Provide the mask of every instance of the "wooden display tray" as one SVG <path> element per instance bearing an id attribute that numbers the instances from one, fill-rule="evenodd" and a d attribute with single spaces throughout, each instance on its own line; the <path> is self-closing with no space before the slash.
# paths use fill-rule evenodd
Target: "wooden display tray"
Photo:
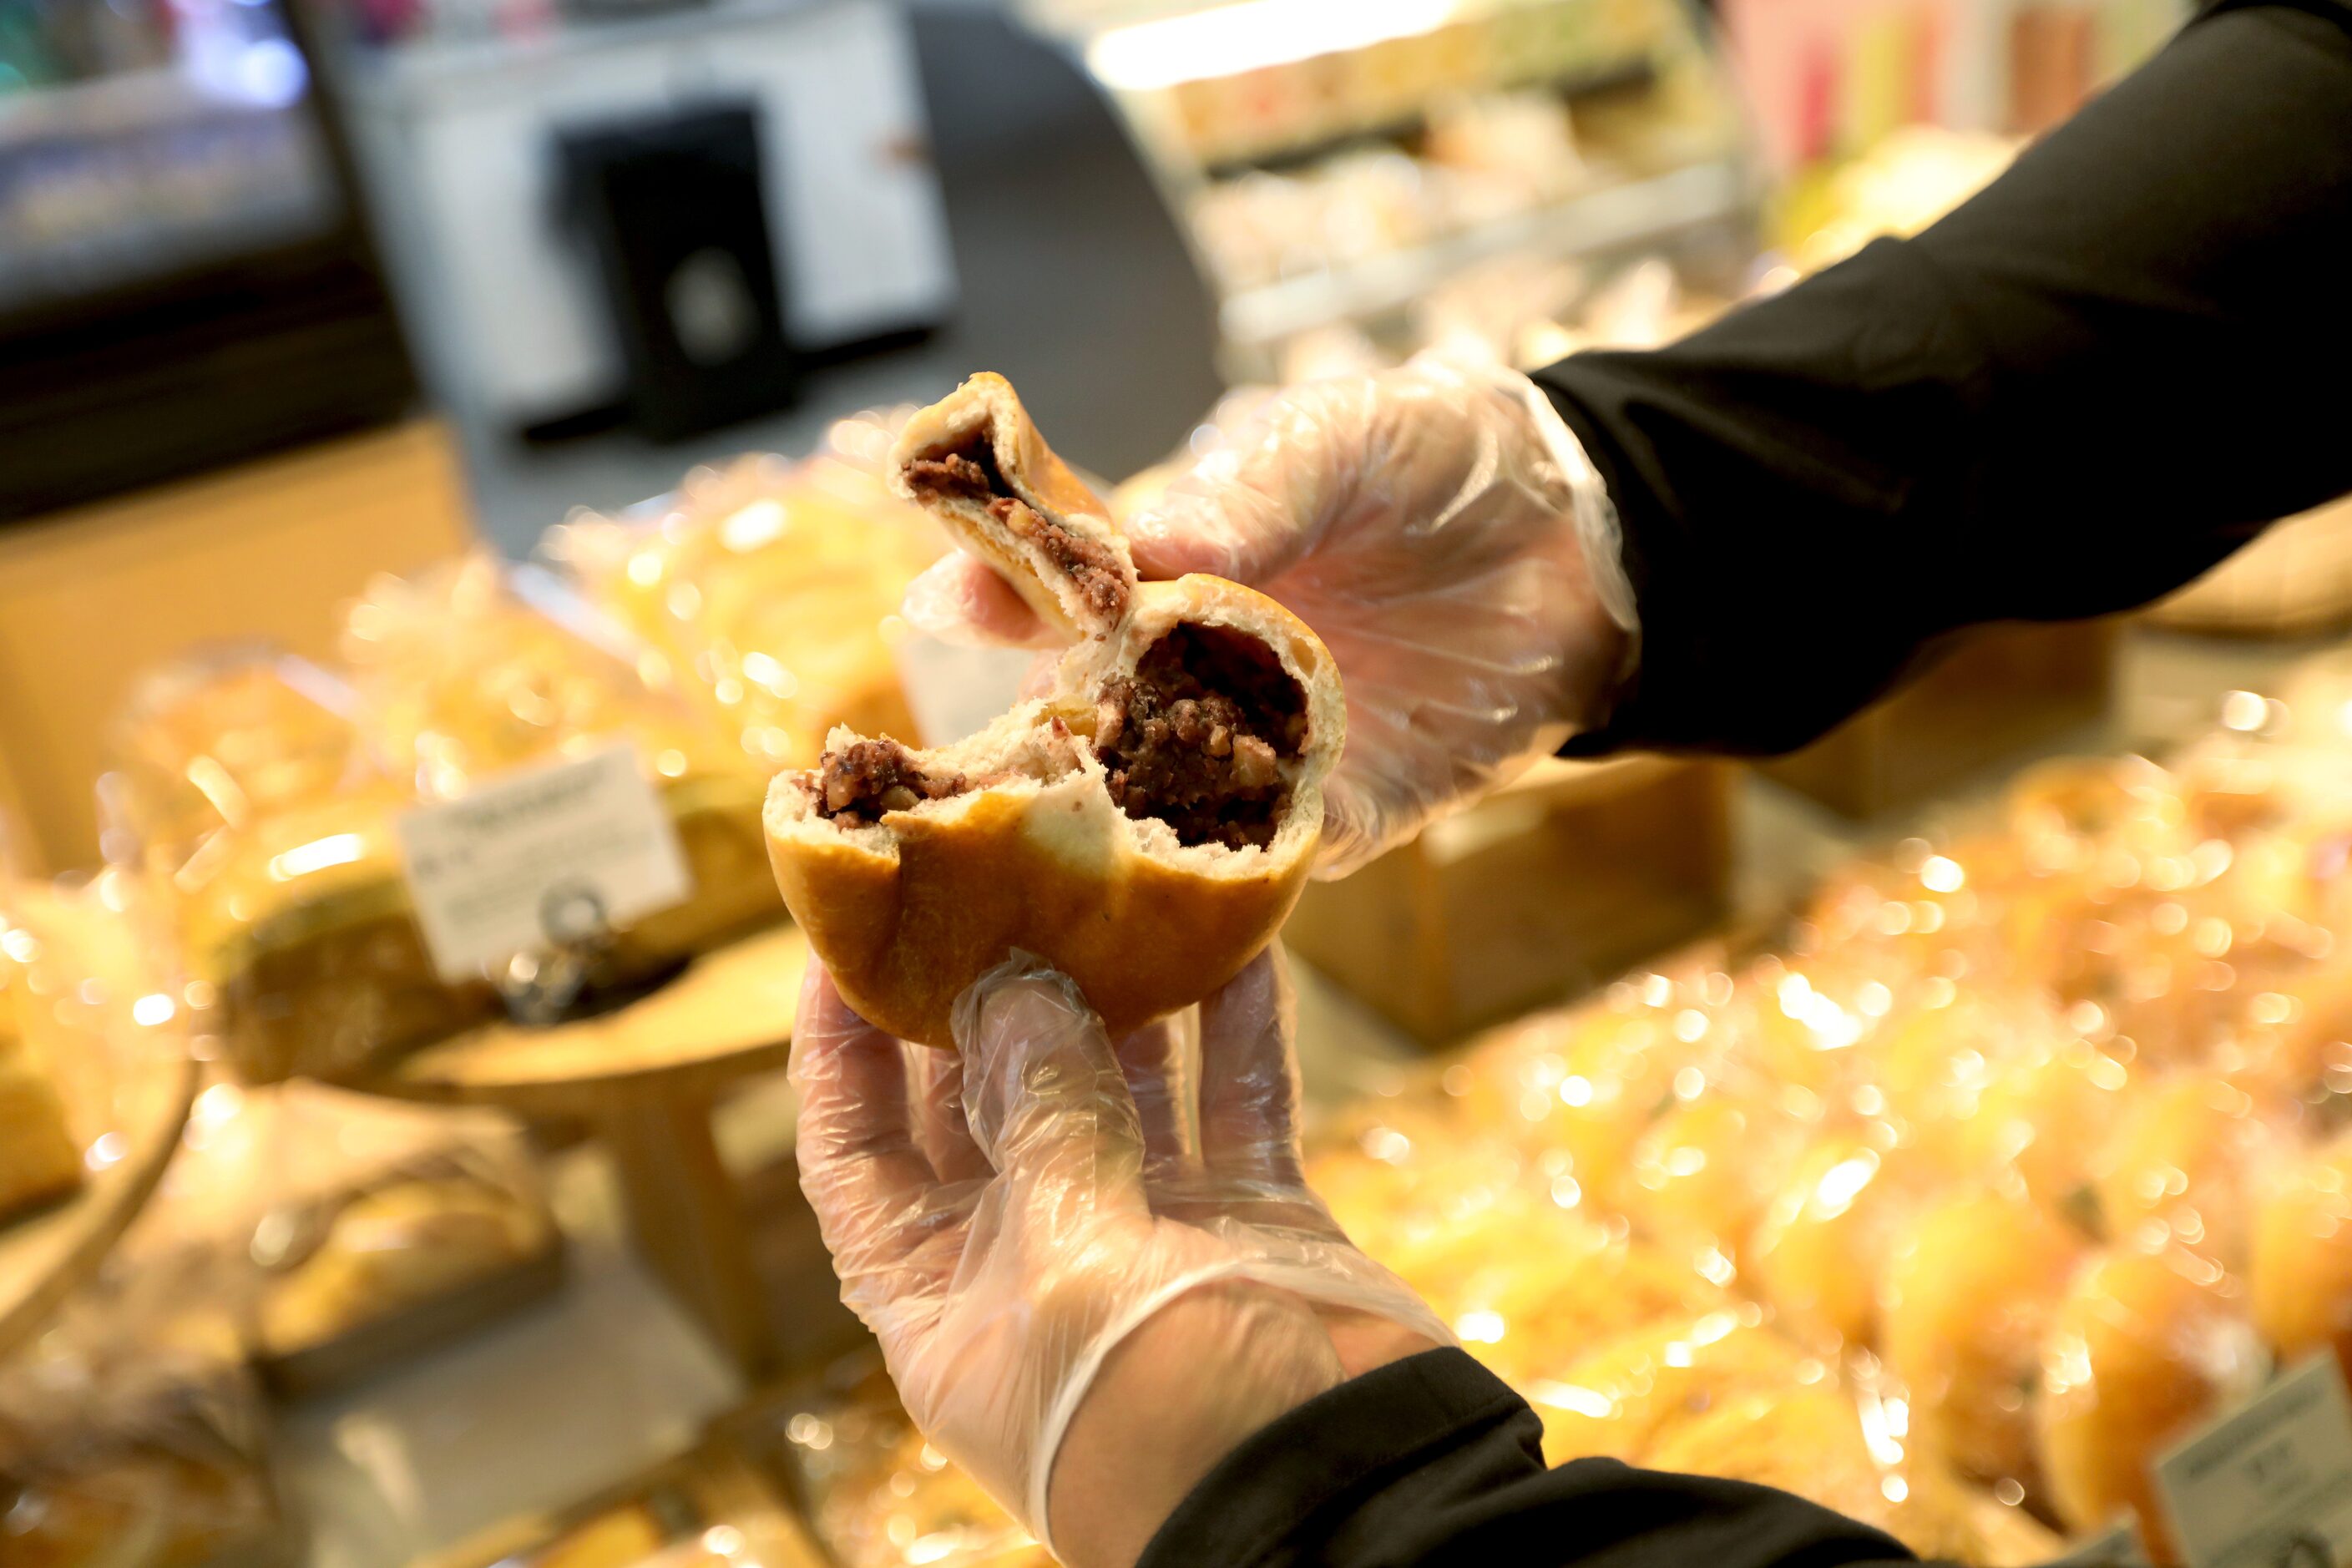
<path id="1" fill-rule="evenodd" d="M 806 938 L 795 927 L 782 923 L 703 954 L 675 980 L 638 1000 L 603 1016 L 542 1029 L 501 1023 L 466 1031 L 410 1053 L 358 1087 L 395 1097 L 446 1103 L 488 1104 L 532 1117 L 595 1116 L 644 1093 L 713 1093 L 746 1075 L 785 1066 L 807 952 Z"/>
<path id="2" fill-rule="evenodd" d="M 1999 626 L 1976 634 L 1940 661 L 1816 742 L 1794 753 L 1759 764 L 1763 773 L 1848 817 L 1865 818 L 1919 802 L 2011 752 L 2038 744 L 2101 718 L 2109 706 L 2115 661 L 2116 622 L 2104 621 Z"/>
<path id="3" fill-rule="evenodd" d="M 1728 773 L 1718 764 L 1631 756 L 1591 764 L 1548 760 L 1471 810 L 1445 820 L 1341 882 L 1310 884 L 1283 934 L 1290 950 L 1425 1044 L 1435 1046 L 1533 1007 L 1563 1001 L 1717 922 L 1726 909 L 1731 862 Z"/>
<path id="4" fill-rule="evenodd" d="M 608 1015 L 541 1030 L 502 1024 L 473 1030 L 415 1052 L 356 1088 L 399 1098 L 495 1106 L 530 1118 L 578 1118 L 588 1123 L 614 1163 L 634 1245 L 657 1276 L 747 1376 L 762 1377 L 780 1370 L 793 1354 L 755 1263 L 735 1182 L 720 1160 L 710 1123 L 718 1100 L 737 1080 L 786 1065 L 808 946 L 798 929 L 782 924 L 702 955 L 669 984 Z"/>
<path id="5" fill-rule="evenodd" d="M 251 1362 L 266 1388 L 280 1398 L 296 1399 L 335 1390 L 364 1380 L 388 1365 L 458 1337 L 474 1328 L 551 1296 L 562 1284 L 565 1272 L 565 1254 L 560 1233 L 551 1229 L 548 1244 L 532 1256 L 407 1308 L 378 1316 L 331 1339 L 279 1354 L 260 1348 L 257 1332 L 247 1336 L 256 1346 Z"/>

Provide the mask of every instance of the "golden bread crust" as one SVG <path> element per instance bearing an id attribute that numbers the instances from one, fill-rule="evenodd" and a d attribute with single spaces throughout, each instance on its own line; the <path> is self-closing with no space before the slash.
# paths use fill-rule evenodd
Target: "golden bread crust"
<path id="1" fill-rule="evenodd" d="M 1017 950 L 1035 954 L 1072 976 L 1116 1037 L 1195 1002 L 1230 979 L 1276 935 L 1302 890 L 1321 837 L 1323 782 L 1344 745 L 1345 704 L 1336 664 L 1311 629 L 1275 601 L 1244 585 L 1204 575 L 1139 584 L 1101 504 L 1050 450 L 1002 377 L 982 374 L 909 422 L 894 459 L 895 484 L 1001 571 L 1071 637 L 1050 697 L 1022 706 L 979 736 L 910 759 L 931 779 L 961 774 L 972 786 L 871 818 L 824 815 L 819 770 L 778 775 L 765 814 L 771 861 L 787 905 L 853 1008 L 881 1029 L 927 1046 L 951 1049 L 953 1003 L 975 980 Z M 1167 822 L 1123 813 L 1089 744 L 1106 682 L 1135 675 L 1139 660 L 1174 627 L 1187 624 L 1233 627 L 1265 646 L 1306 696 L 1305 742 L 1280 764 L 1288 792 L 1266 844 L 1242 848 L 1181 841 Z M 984 427 L 1002 478 L 1026 503 L 1050 508 L 1075 531 L 1111 546 L 1129 587 L 1120 616 L 1107 624 L 983 505 L 945 488 L 908 484 L 905 465 L 963 447 Z M 832 739 L 835 751 L 861 739 L 842 729 Z"/>

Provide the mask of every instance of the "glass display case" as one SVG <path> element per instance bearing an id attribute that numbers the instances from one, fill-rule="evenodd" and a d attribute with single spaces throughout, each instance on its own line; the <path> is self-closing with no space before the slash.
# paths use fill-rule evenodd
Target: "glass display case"
<path id="1" fill-rule="evenodd" d="M 1751 256 L 1756 196 L 1743 119 L 1698 16 L 1678 0 L 1370 0 L 1342 7 L 1281 0 L 1172 5 L 1164 0 L 1032 0 L 1031 23 L 1067 43 L 1118 110 L 1171 207 L 1217 300 L 1223 365 L 1234 379 L 1286 378 L 1346 363 L 1368 342 L 1387 357 L 1443 339 L 1456 326 L 1448 291 L 1467 289 L 1482 300 L 1476 315 L 1556 316 L 1590 286 L 1589 265 L 1629 254 L 1694 247 L 1728 274 Z"/>
<path id="2" fill-rule="evenodd" d="M 270 0 L 0 0 L 0 445 L 13 458 L 0 473 L 0 520 L 31 515 L 394 419 L 413 407 L 414 382 L 315 81 L 298 13 Z"/>

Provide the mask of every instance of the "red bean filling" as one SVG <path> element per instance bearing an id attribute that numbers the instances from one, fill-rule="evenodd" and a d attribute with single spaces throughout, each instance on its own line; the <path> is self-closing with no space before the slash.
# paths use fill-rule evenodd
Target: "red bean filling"
<path id="1" fill-rule="evenodd" d="M 904 746 L 888 739 L 858 740 L 841 752 L 827 752 L 821 760 L 815 789 L 818 815 L 860 826 L 873 825 L 884 813 L 909 809 L 924 801 L 946 798 L 964 792 L 968 784 L 963 774 L 930 775 L 922 770 Z"/>
<path id="2" fill-rule="evenodd" d="M 1090 609 L 1106 622 L 1115 622 L 1126 613 L 1129 589 L 1115 554 L 1103 543 L 1077 533 L 1041 513 L 1013 496 L 997 464 L 991 443 L 983 434 L 962 447 L 912 460 L 904 469 L 909 485 L 929 493 L 980 503 L 1014 536 L 1039 546 L 1055 569 L 1070 579 Z"/>
<path id="3" fill-rule="evenodd" d="M 1167 821 L 1184 845 L 1220 844 L 1234 848 L 1270 844 L 1290 795 L 1276 763 L 1301 753 L 1308 731 L 1304 692 L 1262 641 L 1229 628 L 1181 623 L 1147 650 L 1133 677 L 1107 681 L 1098 699 L 1095 749 L 1108 771 L 1110 795 L 1129 816 Z"/>

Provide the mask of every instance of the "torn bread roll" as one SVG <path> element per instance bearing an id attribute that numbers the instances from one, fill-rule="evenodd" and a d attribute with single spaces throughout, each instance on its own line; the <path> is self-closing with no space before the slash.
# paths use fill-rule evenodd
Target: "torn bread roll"
<path id="1" fill-rule="evenodd" d="M 1048 695 L 1023 702 L 977 735 L 929 752 L 836 728 L 819 767 L 777 777 L 765 813 L 772 859 L 786 902 L 853 1008 L 881 1029 L 931 1047 L 953 1047 L 950 1016 L 958 994 L 1016 949 L 1040 955 L 1076 981 L 1114 1037 L 1194 1002 L 1228 980 L 1272 939 L 1299 895 L 1321 835 L 1324 781 L 1344 742 L 1344 702 L 1336 664 L 1310 630 L 1276 603 L 1243 585 L 1204 574 L 1141 584 L 1103 504 L 1047 449 L 1007 382 L 982 374 L 910 422 L 893 457 L 893 483 L 1006 576 L 1045 619 L 1072 637 Z"/>

